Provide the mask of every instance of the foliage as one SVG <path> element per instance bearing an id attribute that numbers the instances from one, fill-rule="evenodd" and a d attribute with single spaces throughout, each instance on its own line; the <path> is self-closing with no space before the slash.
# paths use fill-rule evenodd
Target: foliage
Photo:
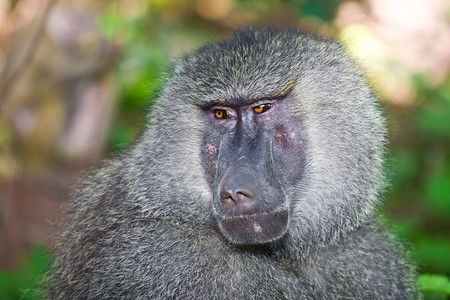
<path id="1" fill-rule="evenodd" d="M 0 271 L 0 300 L 21 299 L 25 300 L 32 299 L 41 299 L 41 292 L 43 284 L 43 278 L 48 270 L 51 262 L 51 259 L 46 247 L 36 245 L 31 250 L 28 256 L 20 263 L 18 267 L 10 271 Z"/>
<path id="2" fill-rule="evenodd" d="M 390 218 L 397 227 L 397 234 L 414 245 L 415 256 L 421 272 L 450 275 L 450 238 L 448 234 L 448 221 L 450 217 L 450 151 L 450 124 L 449 120 L 450 112 L 450 91 L 449 87 L 450 79 L 436 87 L 430 86 L 422 76 L 417 76 L 414 80 L 417 98 L 415 105 L 408 112 L 401 111 L 402 117 L 395 110 L 391 111 L 400 135 L 393 138 L 392 157 L 389 163 L 391 190 L 387 197 L 386 208 Z"/>
<path id="3" fill-rule="evenodd" d="M 144 121 L 152 102 L 158 95 L 164 81 L 168 77 L 167 73 L 170 69 L 171 59 L 176 59 L 168 55 L 178 56 L 211 40 L 218 35 L 209 27 L 199 26 L 195 23 L 189 24 L 175 24 L 149 12 L 138 17 L 125 18 L 117 7 L 111 5 L 107 11 L 100 16 L 103 30 L 107 36 L 120 37 L 123 45 L 122 54 L 115 70 L 115 76 L 119 102 L 117 108 L 118 114 L 112 126 L 109 144 L 110 151 L 121 151 L 127 148 L 130 144 L 142 130 L 141 126 L 145 123 Z M 157 10 L 165 9 L 158 6 L 152 2 L 152 8 Z M 174 43 L 182 43 L 182 45 L 177 45 L 175 54 L 173 50 Z"/>
<path id="4" fill-rule="evenodd" d="M 114 151 L 125 150 L 141 129 L 140 127 L 144 122 L 143 118 L 152 99 L 154 99 L 160 86 L 160 82 L 163 77 L 163 71 L 167 68 L 168 60 L 165 54 L 165 50 L 161 43 L 155 42 L 152 38 L 152 27 L 150 21 L 143 19 L 126 19 L 117 14 L 117 10 L 111 9 L 101 16 L 101 22 L 103 30 L 106 35 L 123 36 L 126 47 L 123 48 L 121 58 L 115 70 L 115 77 L 118 89 L 118 93 L 119 103 L 117 108 L 120 113 L 117 121 L 112 125 L 109 146 Z"/>
<path id="5" fill-rule="evenodd" d="M 450 296 L 450 281 L 447 277 L 436 275 L 424 274 L 419 277 L 418 281 L 419 287 L 425 298 L 426 299 L 448 299 Z"/>

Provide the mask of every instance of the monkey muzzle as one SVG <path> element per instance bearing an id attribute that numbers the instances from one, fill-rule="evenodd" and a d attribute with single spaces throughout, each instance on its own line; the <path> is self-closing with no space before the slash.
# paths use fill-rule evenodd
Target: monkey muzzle
<path id="1" fill-rule="evenodd" d="M 281 188 L 273 178 L 266 178 L 271 172 L 267 170 L 256 169 L 247 163 L 240 162 L 233 165 L 226 169 L 218 185 L 218 200 L 216 203 L 218 207 L 216 217 L 220 230 L 226 239 L 235 244 L 261 244 L 274 241 L 282 237 L 287 231 L 289 219 L 289 211 L 284 194 Z"/>

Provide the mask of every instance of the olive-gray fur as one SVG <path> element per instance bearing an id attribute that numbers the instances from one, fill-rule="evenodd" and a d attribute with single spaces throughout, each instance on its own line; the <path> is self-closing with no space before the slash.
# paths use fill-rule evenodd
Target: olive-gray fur
<path id="1" fill-rule="evenodd" d="M 334 42 L 289 30 L 266 29 L 238 31 L 229 39 L 202 48 L 195 53 L 181 58 L 152 109 L 147 128 L 133 147 L 119 159 L 109 162 L 86 178 L 72 197 L 63 232 L 55 250 L 55 262 L 49 281 L 48 297 L 52 299 L 412 299 L 420 297 L 415 286 L 415 269 L 404 257 L 404 251 L 384 230 L 377 220 L 376 211 L 384 184 L 382 169 L 385 139 L 384 121 L 377 106 L 377 100 L 341 47 Z M 212 103 L 238 103 L 279 96 L 290 93 L 294 102 L 291 113 L 301 122 L 307 142 L 305 154 L 306 164 L 301 182 L 285 191 L 292 208 L 288 234 L 277 245 L 237 247 L 225 241 L 216 227 L 212 213 L 212 192 L 206 182 L 200 157 L 202 132 L 206 129 L 202 120 L 202 107 Z"/>

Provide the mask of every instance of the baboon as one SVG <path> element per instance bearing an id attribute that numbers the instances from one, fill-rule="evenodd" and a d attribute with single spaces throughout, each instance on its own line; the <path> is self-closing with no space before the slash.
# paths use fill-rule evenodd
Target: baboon
<path id="1" fill-rule="evenodd" d="M 376 214 L 384 184 L 382 169 L 386 134 L 383 119 L 375 97 L 341 46 L 329 40 L 291 30 L 268 29 L 254 30 L 239 30 L 230 38 L 202 48 L 177 62 L 150 114 L 148 126 L 133 147 L 120 158 L 107 162 L 83 181 L 72 198 L 62 234 L 56 246 L 54 266 L 49 280 L 48 297 L 52 299 L 411 299 L 420 297 L 415 286 L 415 268 L 409 263 L 404 250 L 384 229 Z"/>

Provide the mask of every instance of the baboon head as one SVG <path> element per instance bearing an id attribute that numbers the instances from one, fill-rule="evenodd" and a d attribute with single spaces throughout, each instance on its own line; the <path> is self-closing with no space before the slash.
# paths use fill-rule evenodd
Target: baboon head
<path id="1" fill-rule="evenodd" d="M 184 57 L 176 64 L 173 73 L 154 108 L 150 127 L 136 147 L 133 164 L 139 156 L 143 165 L 133 167 L 142 171 L 141 180 L 135 183 L 148 196 L 141 205 L 152 215 L 206 224 L 213 222 L 226 240 L 234 244 L 263 244 L 289 237 L 297 240 L 296 245 L 327 242 L 366 221 L 373 213 L 378 193 L 383 184 L 381 168 L 384 136 L 383 121 L 376 107 L 376 102 L 364 81 L 339 45 L 329 41 L 291 31 L 268 29 L 259 31 L 239 31 L 230 39 L 202 48 L 195 53 Z M 161 167 L 149 170 L 143 167 L 150 162 Z M 166 199 L 156 203 L 152 199 Z"/>

